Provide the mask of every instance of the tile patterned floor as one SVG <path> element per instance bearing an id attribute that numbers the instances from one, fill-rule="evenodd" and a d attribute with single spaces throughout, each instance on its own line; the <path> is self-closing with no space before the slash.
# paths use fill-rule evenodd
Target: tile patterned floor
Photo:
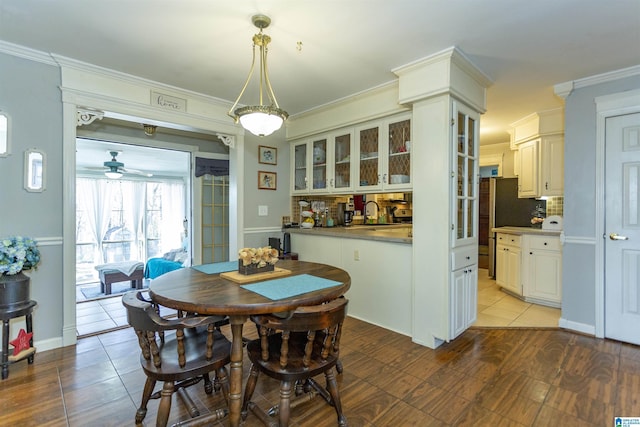
<path id="1" fill-rule="evenodd" d="M 560 316 L 560 309 L 551 308 L 522 301 L 505 293 L 496 285 L 495 280 L 489 278 L 487 269 L 479 269 L 478 290 L 478 319 L 473 326 L 485 327 L 557 327 Z M 116 330 L 127 326 L 126 313 L 121 303 L 121 296 L 95 300 L 78 302 L 77 307 L 77 333 L 79 337 L 89 336 L 106 331 Z M 79 301 L 85 297 L 80 293 L 78 299 Z"/>
<path id="2" fill-rule="evenodd" d="M 488 277 L 487 269 L 479 269 L 478 288 L 478 318 L 474 326 L 497 327 L 558 327 L 561 310 L 559 309 L 525 302 L 502 291 L 495 281 Z"/>

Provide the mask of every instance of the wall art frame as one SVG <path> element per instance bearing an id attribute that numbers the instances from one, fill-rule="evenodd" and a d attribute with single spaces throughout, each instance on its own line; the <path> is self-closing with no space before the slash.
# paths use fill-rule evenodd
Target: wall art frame
<path id="1" fill-rule="evenodd" d="M 262 171 L 258 171 L 258 189 L 267 190 L 277 190 L 277 172 Z"/>
<path id="2" fill-rule="evenodd" d="M 277 148 L 267 146 L 259 145 L 259 154 L 258 159 L 260 164 L 266 164 L 277 165 Z"/>

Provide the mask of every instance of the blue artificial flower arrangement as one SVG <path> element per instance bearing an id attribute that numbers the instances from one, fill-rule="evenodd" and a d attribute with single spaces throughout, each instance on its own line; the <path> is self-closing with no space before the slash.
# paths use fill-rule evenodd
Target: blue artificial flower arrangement
<path id="1" fill-rule="evenodd" d="M 40 252 L 37 246 L 37 242 L 31 238 L 19 236 L 15 236 L 0 240 L 0 274 L 5 275 L 14 275 L 24 270 L 35 269 L 40 261 Z"/>

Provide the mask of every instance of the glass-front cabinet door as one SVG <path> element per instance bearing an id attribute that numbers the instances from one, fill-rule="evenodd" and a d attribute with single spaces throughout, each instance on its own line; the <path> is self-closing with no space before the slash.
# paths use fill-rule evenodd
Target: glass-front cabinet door
<path id="1" fill-rule="evenodd" d="M 387 188 L 404 187 L 410 185 L 411 181 L 411 120 L 408 118 L 403 120 L 390 122 L 387 127 L 388 134 L 387 167 L 386 173 L 383 173 L 383 182 Z"/>
<path id="2" fill-rule="evenodd" d="M 307 155 L 308 151 L 308 146 L 307 142 L 302 142 L 293 145 L 293 187 L 292 189 L 294 193 L 305 193 L 309 191 L 308 184 L 308 159 Z"/>
<path id="3" fill-rule="evenodd" d="M 353 135 L 350 131 L 345 133 L 338 133 L 333 139 L 333 150 L 332 154 L 333 162 L 333 178 L 330 179 L 330 188 L 335 191 L 338 192 L 349 190 L 353 188 L 352 171 L 352 161 Z"/>
<path id="4" fill-rule="evenodd" d="M 359 189 L 368 190 L 378 189 L 382 187 L 381 165 L 380 148 L 381 134 L 379 126 L 366 126 L 357 130 L 359 162 L 358 173 L 358 181 L 357 185 Z"/>
<path id="5" fill-rule="evenodd" d="M 311 151 L 312 159 L 312 183 L 311 191 L 327 191 L 328 180 L 327 145 L 328 139 L 325 137 L 312 140 L 311 146 L 312 152 Z"/>
<path id="6" fill-rule="evenodd" d="M 453 107 L 454 127 L 455 131 L 453 132 L 455 152 L 454 160 L 455 182 L 455 210 L 456 214 L 454 220 L 454 246 L 469 243 L 477 238 L 478 195 L 479 189 L 478 172 L 478 131 L 479 123 L 478 114 L 458 103 L 454 102 Z"/>

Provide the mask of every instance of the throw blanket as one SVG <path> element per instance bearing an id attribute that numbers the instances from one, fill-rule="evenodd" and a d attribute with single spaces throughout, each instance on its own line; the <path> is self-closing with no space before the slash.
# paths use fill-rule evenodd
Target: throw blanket
<path id="1" fill-rule="evenodd" d="M 126 261 L 128 262 L 109 263 L 95 266 L 95 269 L 101 272 L 106 272 L 110 270 L 118 271 L 126 275 L 126 276 L 130 276 L 133 272 L 140 268 L 143 268 L 144 264 L 138 261 Z"/>
<path id="2" fill-rule="evenodd" d="M 147 262 L 145 269 L 144 276 L 145 278 L 154 279 L 159 276 L 168 272 L 178 269 L 183 268 L 183 264 L 179 262 L 174 261 L 170 261 L 162 258 L 150 258 Z"/>

